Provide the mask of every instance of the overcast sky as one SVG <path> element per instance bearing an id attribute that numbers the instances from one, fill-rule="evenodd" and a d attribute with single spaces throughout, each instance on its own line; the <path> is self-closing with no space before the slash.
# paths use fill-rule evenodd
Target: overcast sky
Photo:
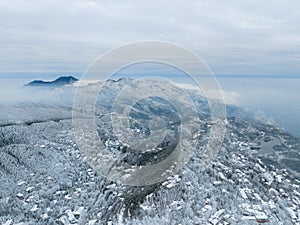
<path id="1" fill-rule="evenodd" d="M 145 40 L 157 40 L 170 41 L 183 45 L 199 54 L 208 64 L 216 74 L 279 75 L 300 75 L 300 0 L 274 0 L 270 1 L 254 0 L 234 0 L 206 1 L 202 0 L 168 1 L 114 1 L 54 0 L 48 1 L 18 0 L 0 0 L 0 75 L 22 73 L 76 73 L 80 74 L 99 56 L 112 48 L 129 42 Z"/>

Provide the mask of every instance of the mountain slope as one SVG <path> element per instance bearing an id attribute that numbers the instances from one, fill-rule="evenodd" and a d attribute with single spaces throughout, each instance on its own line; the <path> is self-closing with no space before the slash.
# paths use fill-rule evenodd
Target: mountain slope
<path id="1" fill-rule="evenodd" d="M 29 83 L 24 85 L 26 87 L 58 87 L 73 84 L 73 83 L 78 81 L 78 79 L 72 76 L 62 76 L 53 81 L 49 81 L 35 80 Z"/>
<path id="2" fill-rule="evenodd" d="M 298 224 L 300 220 L 300 206 L 299 152 L 300 140 L 271 125 L 257 120 L 240 110 L 228 105 L 232 112 L 226 120 L 227 129 L 222 148 L 205 171 L 201 172 L 199 166 L 203 159 L 203 147 L 208 140 L 211 123 L 207 101 L 195 93 L 190 93 L 201 113 L 201 134 L 197 138 L 200 147 L 184 168 L 175 175 L 168 177 L 165 181 L 152 185 L 140 187 L 125 186 L 108 180 L 94 171 L 84 159 L 84 154 L 79 150 L 72 131 L 72 121 L 68 119 L 28 124 L 17 124 L 0 128 L 0 224 L 11 220 L 15 224 L 21 222 L 28 224 L 172 224 L 256 224 L 267 220 L 269 224 Z M 122 147 L 126 144 L 114 137 L 110 121 L 111 103 L 125 85 L 131 85 L 130 80 L 116 82 L 108 81 L 97 101 L 96 114 L 97 131 L 107 150 L 122 157 L 129 153 L 129 158 L 124 157 L 124 161 L 134 164 L 155 163 L 155 155 L 160 160 L 170 153 L 160 154 L 159 150 L 152 155 L 144 153 L 138 154 Z M 174 108 L 169 103 L 158 98 L 148 98 L 137 102 L 132 109 L 130 116 L 132 133 L 147 135 L 149 118 L 154 115 L 160 115 L 171 124 L 167 141 L 177 140 L 178 117 Z M 87 99 L 96 86 L 88 86 L 85 91 Z M 37 106 L 28 104 L 24 111 L 31 111 Z M 50 111 L 55 115 L 60 116 L 61 105 L 57 105 L 57 113 Z M 169 150 L 170 144 L 161 146 L 162 150 Z M 294 165 L 288 160 L 293 160 Z M 12 105 L 10 111 L 14 110 Z"/>

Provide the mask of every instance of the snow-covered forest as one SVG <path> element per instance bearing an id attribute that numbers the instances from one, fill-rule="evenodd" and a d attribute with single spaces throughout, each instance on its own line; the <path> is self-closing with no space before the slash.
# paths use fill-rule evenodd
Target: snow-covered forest
<path id="1" fill-rule="evenodd" d="M 300 180 L 299 175 L 300 143 L 298 139 L 262 120 L 257 119 L 254 114 L 233 106 L 227 106 L 226 131 L 222 148 L 205 169 L 201 168 L 204 153 L 203 148 L 208 141 L 210 128 L 212 124 L 208 105 L 206 100 L 192 90 L 186 90 L 199 111 L 201 133 L 197 137 L 197 150 L 184 167 L 175 174 L 158 183 L 136 187 L 124 185 L 105 178 L 89 164 L 74 137 L 72 118 L 72 99 L 75 87 L 65 87 L 48 90 L 33 90 L 45 97 L 33 102 L 29 99 L 23 102 L 1 105 L 0 111 L 0 223 L 5 225 L 20 224 L 108 224 L 202 224 L 256 224 L 260 223 L 288 225 L 286 224 L 300 224 Z M 132 129 L 137 135 L 146 134 L 149 130 L 146 122 L 147 118 L 140 115 L 156 113 L 173 125 L 164 140 L 165 144 L 153 155 L 145 154 L 136 155 L 113 135 L 113 129 L 109 123 L 111 106 L 114 97 L 123 86 L 130 84 L 131 80 L 120 80 L 116 81 L 107 81 L 103 93 L 99 95 L 96 113 L 96 126 L 100 139 L 107 150 L 120 155 L 130 163 L 139 165 L 156 162 L 170 153 L 180 134 L 176 126 L 179 126 L 176 111 L 166 102 L 154 98 L 139 102 L 132 114 Z M 93 91 L 93 84 L 79 88 L 87 88 L 86 95 Z M 153 106 L 167 111 L 151 111 Z M 51 101 L 46 100 L 51 94 Z"/>

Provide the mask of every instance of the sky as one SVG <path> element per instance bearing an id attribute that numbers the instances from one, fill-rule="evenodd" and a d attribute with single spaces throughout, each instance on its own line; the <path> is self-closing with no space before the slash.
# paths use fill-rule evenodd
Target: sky
<path id="1" fill-rule="evenodd" d="M 12 89 L 12 85 L 18 87 L 34 79 L 54 79 L 61 75 L 73 75 L 79 78 L 97 58 L 114 48 L 133 42 L 147 40 L 156 40 L 176 43 L 190 49 L 200 56 L 217 76 L 222 89 L 233 96 L 238 103 L 261 110 L 281 126 L 300 137 L 300 103 L 298 99 L 300 92 L 300 0 L 274 0 L 270 1 L 254 0 L 196 0 L 174 1 L 154 0 L 148 1 L 88 0 L 0 0 L 0 92 L 0 98 L 16 95 Z M 148 68 L 146 72 L 153 71 Z"/>
<path id="2" fill-rule="evenodd" d="M 132 1 L 54 0 L 50 1 L 20 0 L 0 0 L 0 77 L 15 75 L 24 76 L 30 74 L 81 74 L 96 58 L 113 48 L 131 42 L 145 40 L 158 40 L 174 42 L 184 46 L 197 53 L 210 67 L 216 75 L 261 75 L 300 76 L 300 0 L 276 0 L 272 1 L 250 0 L 237 1 L 231 0 L 208 1 L 204 0 L 168 1 L 157 0 L 147 1 Z"/>

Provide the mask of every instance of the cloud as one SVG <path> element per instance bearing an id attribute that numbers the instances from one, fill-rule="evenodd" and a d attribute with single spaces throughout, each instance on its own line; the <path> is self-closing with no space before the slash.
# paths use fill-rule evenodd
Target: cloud
<path id="1" fill-rule="evenodd" d="M 232 91 L 216 90 L 212 89 L 207 91 L 204 93 L 196 86 L 194 85 L 182 83 L 175 83 L 177 86 L 183 89 L 187 89 L 192 90 L 199 91 L 200 95 L 202 95 L 208 98 L 219 100 L 220 100 L 226 104 L 231 105 L 239 105 L 241 104 L 240 99 L 241 97 L 239 93 Z"/>
<path id="2" fill-rule="evenodd" d="M 233 0 L 219 1 L 200 1 L 196 0 L 180 1 L 125 1 L 97 1 L 69 0 L 37 1 L 33 0 L 23 1 L 17 0 L 7 1 L 1 0 L 0 5 L 0 45 L 1 49 L 0 58 L 0 73 L 15 72 L 46 72 L 83 72 L 95 58 L 114 47 L 128 42 L 153 39 L 175 42 L 183 45 L 197 52 L 211 67 L 217 74 L 296 74 L 300 72 L 299 58 L 296 53 L 300 51 L 300 29 L 299 24 L 300 16 L 297 10 L 300 6 L 300 2 L 296 0 L 277 0 L 272 2 L 255 0 L 237 1 Z"/>

